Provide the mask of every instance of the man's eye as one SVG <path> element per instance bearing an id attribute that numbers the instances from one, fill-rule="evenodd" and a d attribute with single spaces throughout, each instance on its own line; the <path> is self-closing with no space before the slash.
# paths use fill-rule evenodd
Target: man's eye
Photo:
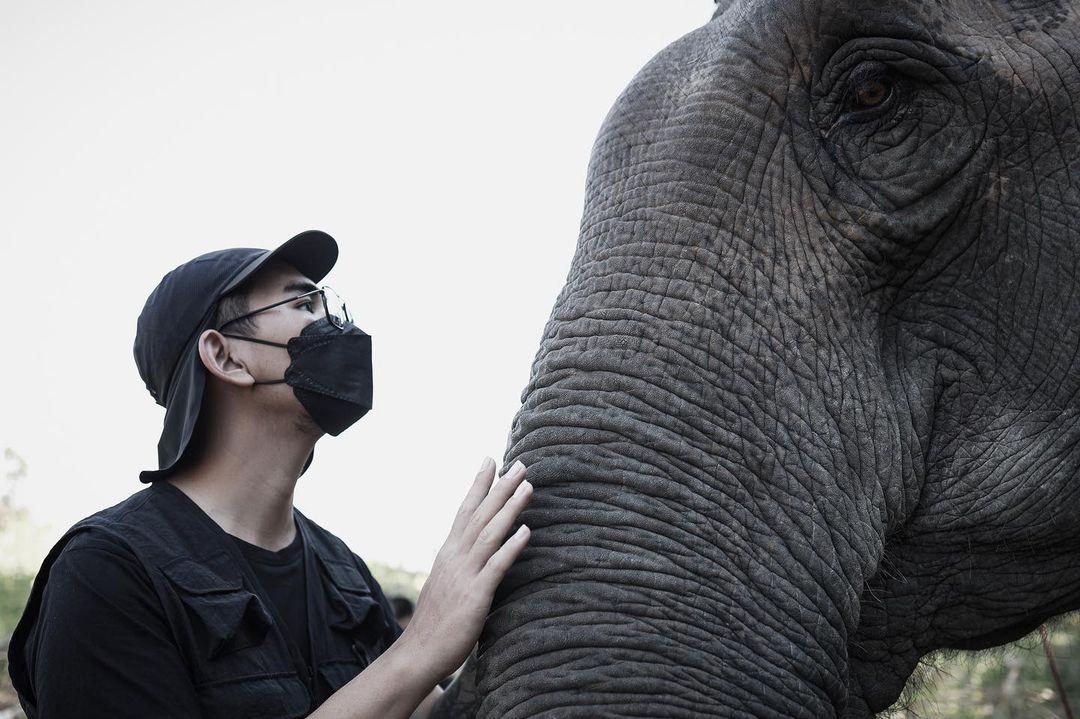
<path id="1" fill-rule="evenodd" d="M 308 312 L 313 312 L 314 303 L 310 300 L 306 300 L 298 306 Z"/>

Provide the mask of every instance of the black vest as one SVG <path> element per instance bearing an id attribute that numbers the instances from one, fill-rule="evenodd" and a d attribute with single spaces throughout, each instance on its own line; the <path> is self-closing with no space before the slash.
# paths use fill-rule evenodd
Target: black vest
<path id="1" fill-rule="evenodd" d="M 308 590 L 312 664 L 308 676 L 302 676 L 300 654 L 273 616 L 277 614 L 233 540 L 178 488 L 160 481 L 115 506 L 88 517 L 71 528 L 50 551 L 36 577 L 26 609 L 10 640 L 9 671 L 28 719 L 35 719 L 36 700 L 25 655 L 26 640 L 37 619 L 50 568 L 71 538 L 84 531 L 104 532 L 127 547 L 141 563 L 154 587 L 201 702 L 203 716 L 212 719 L 304 717 L 324 699 L 355 676 L 390 645 L 397 636 L 365 576 L 366 568 L 342 541 L 294 510 L 296 524 L 303 537 Z M 311 603 L 313 582 L 320 582 L 326 601 Z"/>

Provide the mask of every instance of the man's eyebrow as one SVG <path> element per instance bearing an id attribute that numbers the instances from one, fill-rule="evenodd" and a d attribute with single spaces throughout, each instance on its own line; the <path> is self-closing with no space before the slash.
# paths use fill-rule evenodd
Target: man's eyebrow
<path id="1" fill-rule="evenodd" d="M 319 288 L 309 281 L 293 281 L 284 286 L 283 291 L 288 292 L 296 292 L 301 294 L 311 292 L 316 290 Z"/>

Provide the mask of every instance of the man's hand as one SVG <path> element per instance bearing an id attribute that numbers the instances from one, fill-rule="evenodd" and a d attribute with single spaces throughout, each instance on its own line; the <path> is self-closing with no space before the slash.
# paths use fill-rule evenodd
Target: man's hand
<path id="1" fill-rule="evenodd" d="M 486 458 L 456 517 L 450 533 L 438 555 L 422 591 L 417 608 L 405 632 L 385 653 L 327 700 L 310 719 L 403 719 L 419 707 L 414 716 L 427 716 L 440 693 L 435 684 L 458 668 L 477 642 L 497 586 L 528 541 L 529 529 L 523 526 L 504 542 L 504 537 L 531 496 L 532 486 L 524 480 L 525 468 L 519 461 L 491 488 L 496 473 L 493 460 Z"/>
<path id="2" fill-rule="evenodd" d="M 495 475 L 495 463 L 486 457 L 472 486 L 459 509 L 449 536 L 438 554 L 420 596 L 415 613 L 402 637 L 398 641 L 417 646 L 415 655 L 422 663 L 422 670 L 437 680 L 450 675 L 463 663 L 478 639 L 498 584 L 528 542 L 530 530 L 524 525 L 504 542 L 506 534 L 531 497 L 532 487 L 525 479 L 526 467 L 518 462 L 492 486 Z"/>

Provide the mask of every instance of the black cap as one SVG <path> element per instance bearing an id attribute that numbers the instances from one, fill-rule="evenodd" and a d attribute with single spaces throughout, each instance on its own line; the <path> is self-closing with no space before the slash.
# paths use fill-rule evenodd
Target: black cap
<path id="1" fill-rule="evenodd" d="M 134 349 L 135 360 L 145 385 L 158 404 L 166 408 L 164 427 L 158 446 L 158 469 L 140 472 L 141 482 L 150 482 L 165 478 L 175 470 L 193 435 L 202 401 L 206 376 L 198 351 L 198 340 L 203 331 L 212 328 L 219 299 L 236 288 L 272 258 L 282 260 L 316 283 L 322 280 L 335 264 L 338 253 L 336 241 L 323 231 L 311 230 L 297 235 L 274 250 L 235 248 L 207 253 L 181 265 L 165 275 L 149 297 L 138 319 Z"/>

